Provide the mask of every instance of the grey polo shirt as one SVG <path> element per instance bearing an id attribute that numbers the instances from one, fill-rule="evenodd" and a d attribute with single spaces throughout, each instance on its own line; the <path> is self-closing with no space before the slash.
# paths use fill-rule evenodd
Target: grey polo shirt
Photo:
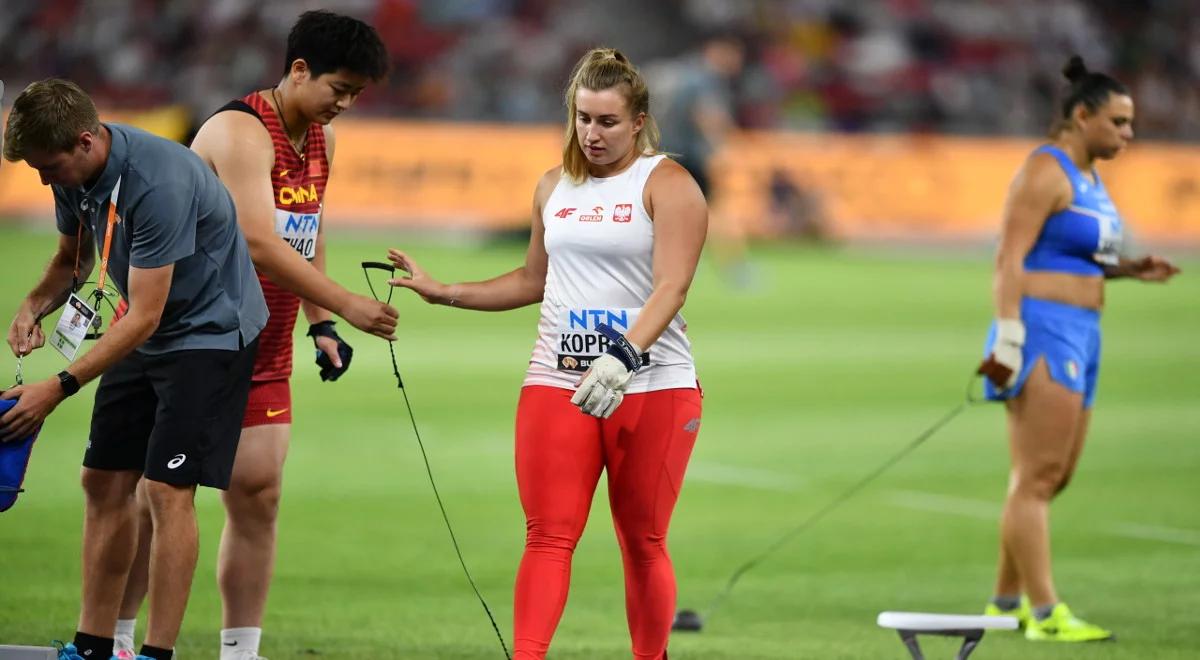
<path id="1" fill-rule="evenodd" d="M 174 264 L 173 279 L 157 331 L 137 350 L 148 355 L 195 349 L 236 350 L 254 340 L 265 325 L 269 313 L 243 236 L 238 227 L 235 207 L 227 189 L 196 154 L 184 146 L 132 127 L 105 123 L 112 136 L 110 152 L 103 173 L 89 190 L 52 187 L 56 205 L 57 227 L 62 234 L 76 236 L 82 222 L 85 240 L 90 232 L 99 255 L 102 250 L 107 224 L 109 200 L 118 181 L 117 217 L 107 270 L 108 277 L 127 299 L 129 267 L 149 269 Z"/>

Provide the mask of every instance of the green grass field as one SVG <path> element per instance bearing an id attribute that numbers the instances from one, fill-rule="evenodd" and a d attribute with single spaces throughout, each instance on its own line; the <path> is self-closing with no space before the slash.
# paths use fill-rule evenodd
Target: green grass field
<path id="1" fill-rule="evenodd" d="M 703 608 L 734 568 L 879 464 L 961 400 L 967 375 L 977 362 L 990 312 L 990 260 L 986 251 L 910 253 L 769 246 L 756 251 L 762 286 L 749 294 L 729 288 L 704 262 L 685 311 L 706 396 L 704 423 L 670 535 L 682 607 Z M 500 658 L 499 647 L 459 568 L 435 504 L 382 343 L 348 329 L 356 353 L 351 371 L 338 383 L 320 383 L 302 337 L 294 382 L 297 418 L 285 485 L 279 557 L 262 652 L 270 658 Z M 1089 443 L 1075 481 L 1053 509 L 1055 569 L 1061 593 L 1077 612 L 1119 632 L 1116 645 L 1033 646 L 1014 634 L 991 633 L 974 658 L 1194 658 L 1200 656 L 1200 370 L 1200 261 L 1190 260 L 1177 281 L 1165 287 L 1123 282 L 1110 286 L 1101 386 Z M 895 633 L 875 627 L 875 615 L 884 609 L 976 613 L 990 594 L 996 550 L 996 521 L 1006 481 L 1007 454 L 1001 409 L 989 405 L 968 411 L 854 499 L 745 576 L 704 633 L 674 636 L 672 659 L 906 658 Z M 396 350 L 438 481 L 470 566 L 506 637 L 511 635 L 512 585 L 525 534 L 512 468 L 512 416 L 534 332 L 536 308 L 490 315 L 430 306 L 398 290 L 402 326 Z M 0 518 L 0 643 L 39 644 L 72 636 L 77 613 L 82 496 L 77 478 L 94 385 L 55 411 L 37 444 L 21 501 Z M 619 555 L 602 493 L 575 558 L 571 596 L 551 657 L 578 660 L 628 657 Z M 179 649 L 186 660 L 215 657 L 220 614 L 213 567 L 223 511 L 214 492 L 202 491 L 196 499 L 201 518 L 201 558 Z M 0 312 L 10 315 L 51 252 L 54 235 L 11 228 L 0 229 Z M 523 245 L 406 246 L 435 276 L 445 279 L 483 278 L 511 268 L 521 259 Z M 331 242 L 331 271 L 340 281 L 366 291 L 357 263 L 404 241 L 384 236 L 343 236 Z M 46 349 L 25 362 L 26 377 L 46 378 L 63 367 L 59 355 Z M 953 642 L 925 641 L 928 657 L 952 657 Z M 11 375 L 14 361 L 5 351 L 0 372 Z"/>

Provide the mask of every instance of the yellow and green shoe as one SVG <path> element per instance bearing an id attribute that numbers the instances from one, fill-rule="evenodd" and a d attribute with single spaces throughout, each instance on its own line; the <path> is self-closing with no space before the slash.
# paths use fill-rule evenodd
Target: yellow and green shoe
<path id="1" fill-rule="evenodd" d="M 1065 603 L 1058 603 L 1052 610 L 1050 616 L 1040 621 L 1035 618 L 1030 619 L 1025 629 L 1026 640 L 1037 641 L 1082 642 L 1115 640 L 1115 635 L 1110 631 L 1075 617 Z"/>
<path id="2" fill-rule="evenodd" d="M 1015 617 L 1018 622 L 1018 630 L 1025 630 L 1030 620 L 1032 620 L 1032 612 L 1030 603 L 1027 597 L 1021 596 L 1019 607 L 1007 610 L 1002 609 L 992 602 L 986 604 L 983 614 L 986 616 L 1008 616 Z"/>

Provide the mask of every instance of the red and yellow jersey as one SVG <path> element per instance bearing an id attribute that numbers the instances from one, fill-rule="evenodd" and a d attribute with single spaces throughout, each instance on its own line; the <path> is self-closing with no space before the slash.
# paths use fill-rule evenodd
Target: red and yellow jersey
<path id="1" fill-rule="evenodd" d="M 222 107 L 218 112 L 232 110 L 247 112 L 259 118 L 271 137 L 274 146 L 275 160 L 270 174 L 275 204 L 274 227 L 276 233 L 308 260 L 314 259 L 324 195 L 329 171 L 324 128 L 314 123 L 308 128 L 303 153 L 298 152 L 289 140 L 278 115 L 268 101 L 257 91 Z M 292 369 L 294 328 L 300 305 L 300 299 L 289 291 L 275 284 L 260 272 L 259 277 L 270 314 L 267 326 L 260 335 L 256 362 L 252 379 L 257 382 L 290 378 Z"/>

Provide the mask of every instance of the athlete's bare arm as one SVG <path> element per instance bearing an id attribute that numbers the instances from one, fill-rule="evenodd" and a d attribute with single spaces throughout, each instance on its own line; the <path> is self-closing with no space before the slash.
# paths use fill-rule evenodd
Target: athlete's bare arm
<path id="1" fill-rule="evenodd" d="M 318 226 L 314 257 L 311 264 L 319 273 L 326 274 L 326 266 L 324 209 L 322 209 L 322 218 Z M 302 308 L 308 323 L 313 324 L 333 319 L 333 313 L 308 299 L 302 298 Z M 326 159 L 329 177 L 331 180 L 335 148 L 335 138 L 332 126 L 326 124 L 323 128 L 326 142 Z M 327 196 L 328 190 L 328 181 L 325 190 Z M 318 342 L 327 338 L 318 337 Z"/>
<path id="2" fill-rule="evenodd" d="M 325 335 L 317 335 L 312 337 L 316 348 L 326 355 L 334 366 L 340 369 L 343 365 L 339 351 L 338 340 Z M 326 253 L 324 212 L 318 225 L 316 243 L 312 265 L 319 273 L 326 274 Z M 303 313 L 310 325 L 332 320 L 334 313 L 306 299 L 301 299 Z M 331 125 L 323 126 L 326 142 L 326 162 L 329 169 L 328 176 L 332 177 L 332 166 L 335 148 L 334 141 L 334 135 Z M 328 192 L 328 178 L 325 191 Z"/>
<path id="3" fill-rule="evenodd" d="M 643 195 L 643 202 L 655 225 L 652 262 L 653 272 L 653 289 L 633 326 L 625 335 L 628 340 L 644 350 L 655 342 L 684 305 L 707 234 L 708 212 L 704 196 L 688 171 L 673 160 L 663 159 L 648 177 Z"/>
<path id="4" fill-rule="evenodd" d="M 1146 282 L 1165 283 L 1173 276 L 1179 274 L 1181 270 L 1166 258 L 1156 255 L 1146 255 L 1137 259 L 1121 257 L 1117 266 L 1105 266 L 1105 277 L 1110 279 L 1119 278 L 1134 278 Z"/>
<path id="5" fill-rule="evenodd" d="M 1068 205 L 1072 194 L 1070 183 L 1052 155 L 1039 153 L 1031 156 L 1017 174 L 1010 186 L 1005 206 L 1000 242 L 996 256 L 993 286 L 996 318 L 1009 319 L 1020 319 L 1020 305 L 1023 292 L 1024 260 L 1036 241 L 1047 218 Z"/>
<path id="6" fill-rule="evenodd" d="M 254 265 L 272 281 L 301 297 L 335 313 L 365 332 L 393 341 L 398 312 L 389 306 L 350 292 L 313 267 L 274 232 L 273 211 L 275 207 L 270 176 L 274 161 L 274 149 L 269 135 L 257 118 L 245 112 L 227 111 L 213 116 L 202 126 L 191 146 L 213 169 L 229 190 L 238 212 L 239 225 L 246 239 Z"/>
<path id="7" fill-rule="evenodd" d="M 524 265 L 514 270 L 492 279 L 479 282 L 444 284 L 428 276 L 420 266 L 401 250 L 389 249 L 389 258 L 397 268 L 409 273 L 411 277 L 389 280 L 392 285 L 412 289 L 428 302 L 483 311 L 501 311 L 514 309 L 540 302 L 544 293 L 548 259 L 544 245 L 544 229 L 542 215 L 545 203 L 557 184 L 561 175 L 561 168 L 555 167 L 545 173 L 537 185 L 534 195 L 531 224 L 531 236 Z"/>

